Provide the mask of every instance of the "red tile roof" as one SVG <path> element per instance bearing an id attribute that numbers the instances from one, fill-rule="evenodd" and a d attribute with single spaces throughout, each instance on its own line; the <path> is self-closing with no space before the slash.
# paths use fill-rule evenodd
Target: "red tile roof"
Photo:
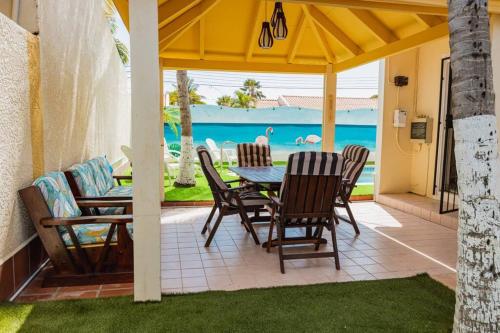
<path id="1" fill-rule="evenodd" d="M 285 106 L 313 109 L 323 109 L 323 97 L 319 96 L 281 96 L 276 99 L 265 99 L 257 102 L 257 108 L 263 108 Z M 336 101 L 338 110 L 372 109 L 376 109 L 378 101 L 377 98 L 356 98 L 338 97 Z"/>

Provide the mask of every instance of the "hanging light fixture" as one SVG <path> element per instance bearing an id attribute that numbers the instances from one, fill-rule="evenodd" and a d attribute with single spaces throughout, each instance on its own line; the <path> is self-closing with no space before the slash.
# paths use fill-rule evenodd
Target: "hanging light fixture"
<path id="1" fill-rule="evenodd" d="M 278 17 L 278 13 L 282 13 L 284 18 L 284 12 L 281 0 L 277 0 L 275 3 L 275 5 L 273 13 L 270 21 L 273 28 L 276 26 L 277 21 Z"/>
<path id="2" fill-rule="evenodd" d="M 267 0 L 266 0 L 265 9 L 265 20 L 262 24 L 262 29 L 259 38 L 258 43 L 260 47 L 264 49 L 268 49 L 272 47 L 274 42 L 273 37 L 271 30 L 270 23 L 267 19 Z"/>
<path id="3" fill-rule="evenodd" d="M 283 12 L 278 12 L 277 15 L 276 22 L 273 28 L 273 35 L 275 39 L 280 40 L 285 40 L 287 36 L 288 32 L 288 29 L 286 23 L 286 19 Z"/>

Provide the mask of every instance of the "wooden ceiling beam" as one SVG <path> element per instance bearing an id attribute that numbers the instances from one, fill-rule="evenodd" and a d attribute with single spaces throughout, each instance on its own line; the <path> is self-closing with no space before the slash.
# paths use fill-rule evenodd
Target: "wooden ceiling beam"
<path id="1" fill-rule="evenodd" d="M 255 17 L 254 24 L 251 31 L 248 42 L 249 43 L 247 48 L 246 55 L 245 57 L 246 61 L 250 61 L 252 57 L 255 46 L 256 45 L 258 44 L 258 38 L 261 25 L 260 14 L 263 10 L 264 5 L 264 1 L 260 0 L 255 4 L 254 9 Z"/>
<path id="2" fill-rule="evenodd" d="M 127 30 L 129 30 L 129 7 L 128 0 L 113 0 L 115 6 Z"/>
<path id="3" fill-rule="evenodd" d="M 197 23 L 197 22 L 220 2 L 220 0 L 204 0 L 198 4 L 187 11 L 174 20 L 163 27 L 159 31 L 159 41 L 160 45 L 159 48 L 160 52 L 165 49 L 182 35 L 182 33 Z"/>
<path id="4" fill-rule="evenodd" d="M 293 63 L 293 62 L 295 58 L 301 41 L 305 30 L 306 24 L 306 16 L 303 10 L 300 15 L 300 16 L 297 27 L 290 45 L 292 45 L 291 46 L 288 53 L 288 63 Z"/>
<path id="5" fill-rule="evenodd" d="M 309 11 L 307 5 L 302 5 L 303 12 L 304 12 L 310 24 L 312 30 L 324 55 L 327 62 L 331 64 L 335 62 L 335 55 L 331 48 L 325 35 L 324 31 L 321 27 L 317 26 L 316 22 L 312 19 Z"/>
<path id="6" fill-rule="evenodd" d="M 202 17 L 199 22 L 199 47 L 200 59 L 204 59 L 205 53 L 205 19 L 206 18 Z"/>
<path id="7" fill-rule="evenodd" d="M 418 22 L 427 27 L 432 27 L 441 23 L 444 21 L 440 16 L 429 15 L 421 14 L 415 14 L 414 16 L 417 20 Z"/>
<path id="8" fill-rule="evenodd" d="M 164 3 L 158 7 L 158 22 L 160 26 L 162 26 L 170 22 L 200 2 L 200 0 L 170 0 Z"/>
<path id="9" fill-rule="evenodd" d="M 351 8 L 348 10 L 364 25 L 372 32 L 374 36 L 378 38 L 381 41 L 386 44 L 393 42 L 399 39 L 396 35 L 379 20 L 373 13 L 368 10 L 355 9 Z"/>
<path id="10" fill-rule="evenodd" d="M 425 43 L 448 35 L 448 22 L 443 22 L 443 23 L 408 37 L 383 46 L 379 48 L 372 50 L 333 65 L 334 71 L 337 72 L 343 71 L 380 59 L 417 47 Z"/>
<path id="11" fill-rule="evenodd" d="M 403 12 L 447 16 L 447 6 L 435 6 L 406 2 L 408 3 L 400 2 L 396 2 L 392 0 L 284 0 L 285 2 L 311 5 L 324 6 L 349 8 L 375 10 L 394 11 Z"/>
<path id="12" fill-rule="evenodd" d="M 318 8 L 314 6 L 308 6 L 308 10 L 313 21 L 323 28 L 324 30 L 334 38 L 348 51 L 353 55 L 360 55 L 364 51 L 353 41 L 337 26 L 322 12 Z"/>

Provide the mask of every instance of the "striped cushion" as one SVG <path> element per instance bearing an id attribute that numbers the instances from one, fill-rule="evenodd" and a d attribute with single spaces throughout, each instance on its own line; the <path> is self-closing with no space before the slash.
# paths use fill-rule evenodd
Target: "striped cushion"
<path id="1" fill-rule="evenodd" d="M 210 154 L 207 149 L 203 146 L 197 147 L 197 151 L 202 168 L 206 178 L 209 180 L 209 184 L 211 187 L 214 185 L 218 188 L 213 190 L 227 190 L 228 188 L 227 184 L 223 181 L 219 174 L 214 167 Z"/>
<path id="2" fill-rule="evenodd" d="M 243 206 L 248 207 L 263 206 L 271 203 L 269 199 L 259 192 L 255 191 L 249 191 L 247 192 L 240 192 L 239 195 L 242 202 Z M 239 204 L 236 200 L 237 199 L 233 199 L 232 198 L 231 203 L 236 206 Z"/>
<path id="3" fill-rule="evenodd" d="M 270 146 L 268 145 L 252 143 L 243 143 L 237 145 L 238 165 L 242 167 L 272 166 L 272 162 L 270 150 Z"/>
<path id="4" fill-rule="evenodd" d="M 344 167 L 343 173 L 343 178 L 349 180 L 349 188 L 353 188 L 362 172 L 368 158 L 369 154 L 369 150 L 363 146 L 355 145 L 348 145 L 343 149 L 342 155 L 346 161 Z"/>
<path id="5" fill-rule="evenodd" d="M 288 160 L 287 171 L 286 173 L 292 175 L 334 175 L 338 176 L 341 175 L 344 158 L 340 155 L 335 153 L 319 152 L 299 152 L 290 155 Z"/>

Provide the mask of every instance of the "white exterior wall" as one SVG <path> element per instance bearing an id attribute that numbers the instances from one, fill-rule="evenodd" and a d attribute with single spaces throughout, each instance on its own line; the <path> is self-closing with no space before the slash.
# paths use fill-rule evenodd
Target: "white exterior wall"
<path id="1" fill-rule="evenodd" d="M 31 183 L 33 170 L 31 144 L 29 73 L 27 32 L 0 12 L 0 150 L 0 264 L 13 255 L 32 235 L 34 229 L 29 221 L 17 195 L 17 190 Z"/>

